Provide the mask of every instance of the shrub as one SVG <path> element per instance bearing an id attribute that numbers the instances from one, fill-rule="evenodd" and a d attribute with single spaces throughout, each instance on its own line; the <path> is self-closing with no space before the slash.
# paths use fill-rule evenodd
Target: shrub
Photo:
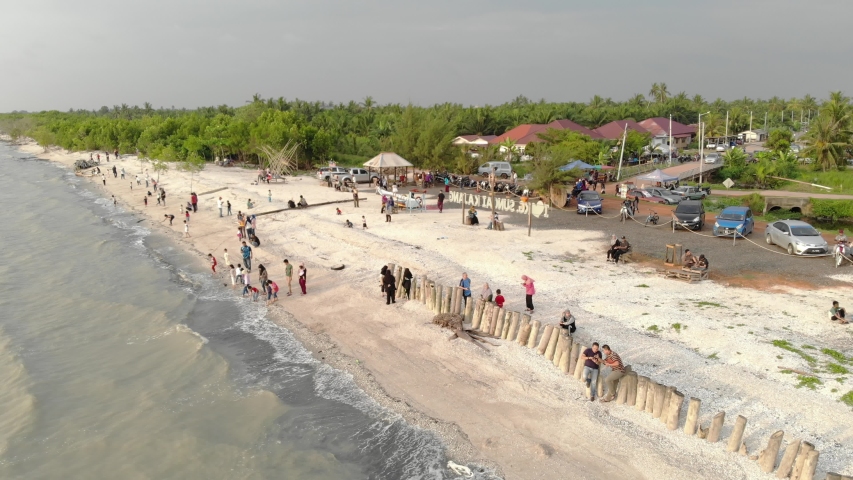
<path id="1" fill-rule="evenodd" d="M 853 201 L 847 200 L 837 200 L 811 199 L 812 213 L 813 217 L 829 219 L 835 221 L 845 218 L 853 218 Z"/>
<path id="2" fill-rule="evenodd" d="M 764 197 L 757 193 L 753 193 L 746 197 L 745 196 L 745 201 L 754 214 L 760 215 L 764 210 L 765 206 L 765 202 Z"/>

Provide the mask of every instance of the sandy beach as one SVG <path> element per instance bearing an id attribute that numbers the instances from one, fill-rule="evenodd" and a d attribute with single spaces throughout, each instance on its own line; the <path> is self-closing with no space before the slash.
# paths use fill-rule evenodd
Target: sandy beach
<path id="1" fill-rule="evenodd" d="M 846 304 L 849 288 L 801 289 L 781 287 L 765 291 L 727 287 L 712 282 L 686 284 L 657 277 L 652 268 L 604 263 L 604 250 L 611 232 L 544 230 L 527 237 L 526 229 L 510 227 L 500 232 L 462 225 L 459 208 L 395 215 L 385 224 L 379 198 L 371 188 L 362 187 L 360 209 L 349 203 L 310 207 L 316 203 L 351 199 L 350 193 L 335 192 L 311 176 L 289 177 L 286 183 L 253 185 L 256 170 L 210 166 L 194 176 L 192 190 L 199 194 L 199 209 L 190 220 L 190 238 L 183 238 L 182 209 L 190 197 L 190 174 L 172 169 L 159 177 L 170 206 L 159 206 L 153 195 L 144 206 L 145 187 L 136 185 L 135 175 L 156 177 L 149 165 L 129 156 L 100 166 L 108 181 L 92 178 L 107 198 L 114 194 L 122 207 L 138 212 L 147 227 L 168 233 L 206 263 L 208 252 L 217 257 L 223 285 L 231 286 L 221 253 L 227 248 L 234 264 L 239 256 L 236 215 L 252 198 L 255 214 L 287 208 L 287 201 L 304 196 L 310 208 L 258 216 L 259 246 L 252 265 L 263 264 L 282 289 L 269 317 L 294 332 L 319 359 L 352 375 L 370 398 L 355 399 L 364 409 L 382 407 L 414 424 L 438 432 L 447 442 L 450 457 L 458 463 L 481 465 L 508 479 L 606 479 L 669 478 L 769 479 L 748 456 L 726 453 L 724 443 L 712 444 L 667 428 L 658 420 L 627 406 L 588 402 L 579 383 L 534 351 L 500 339 L 486 351 L 462 340 L 448 341 L 449 332 L 431 324 L 432 313 L 420 302 L 403 300 L 387 307 L 379 290 L 379 270 L 385 263 L 395 263 L 446 285 L 455 285 L 466 271 L 476 294 L 484 282 L 503 291 L 509 310 L 524 310 L 523 274 L 536 279 L 535 320 L 555 325 L 563 309 L 570 308 L 579 321 L 576 338 L 610 344 L 634 370 L 702 401 L 700 422 L 705 427 L 716 412 L 726 411 L 725 440 L 738 414 L 749 418 L 744 439 L 749 455 L 758 454 L 774 431 L 784 430 L 786 442 L 799 438 L 813 443 L 820 452 L 817 479 L 829 471 L 853 476 L 853 410 L 838 399 L 851 390 L 853 328 L 828 322 L 825 313 L 834 298 Z M 292 296 L 286 296 L 283 258 L 297 266 L 303 261 L 308 269 L 308 294 L 301 297 L 295 277 Z M 24 152 L 71 167 L 89 154 L 43 149 L 33 143 L 20 146 Z M 813 372 L 822 383 L 805 387 L 791 370 Z M 215 204 L 219 196 L 231 202 L 234 216 L 220 218 Z M 126 170 L 124 181 L 105 170 L 115 165 Z M 162 220 L 165 213 L 176 215 L 173 227 Z M 841 274 L 835 279 L 853 283 L 853 275 Z M 847 359 L 836 360 L 828 352 L 841 352 Z M 343 226 L 344 218 L 356 224 L 352 230 Z M 360 229 L 363 214 L 369 229 Z"/>

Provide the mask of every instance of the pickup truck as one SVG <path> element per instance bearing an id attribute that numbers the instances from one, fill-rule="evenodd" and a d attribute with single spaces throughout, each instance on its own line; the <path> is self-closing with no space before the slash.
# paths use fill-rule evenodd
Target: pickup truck
<path id="1" fill-rule="evenodd" d="M 322 181 L 328 181 L 329 177 L 333 178 L 336 174 L 340 176 L 349 173 L 349 170 L 341 167 L 321 167 L 317 173 L 318 179 Z"/>
<path id="2" fill-rule="evenodd" d="M 339 178 L 344 185 L 347 185 L 353 183 L 369 183 L 379 178 L 379 174 L 375 172 L 368 172 L 367 170 L 359 168 L 347 169 L 343 174 L 339 174 Z"/>
<path id="3" fill-rule="evenodd" d="M 705 190 L 700 189 L 694 186 L 681 186 L 677 188 L 671 193 L 679 195 L 684 199 L 691 200 L 701 200 L 705 198 L 709 193 Z"/>

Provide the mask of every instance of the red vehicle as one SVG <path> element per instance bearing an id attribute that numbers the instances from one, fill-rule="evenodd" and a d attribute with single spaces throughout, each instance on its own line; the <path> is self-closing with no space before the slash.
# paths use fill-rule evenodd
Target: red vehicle
<path id="1" fill-rule="evenodd" d="M 629 200 L 636 196 L 642 200 L 660 204 L 667 204 L 666 199 L 652 194 L 644 189 L 636 188 L 628 191 L 627 195 L 628 195 Z"/>

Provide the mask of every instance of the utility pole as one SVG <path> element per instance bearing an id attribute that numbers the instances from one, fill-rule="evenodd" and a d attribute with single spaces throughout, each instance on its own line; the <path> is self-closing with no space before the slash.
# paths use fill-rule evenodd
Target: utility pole
<path id="1" fill-rule="evenodd" d="M 495 198 L 494 191 L 496 179 L 496 167 L 492 167 L 492 172 L 489 179 L 490 184 L 491 188 L 490 196 L 491 200 L 491 215 L 490 222 L 493 222 L 495 217 Z"/>
<path id="2" fill-rule="evenodd" d="M 728 135 L 729 115 L 729 111 L 727 111 L 726 114 L 725 136 L 726 147 L 728 147 L 728 143 L 729 143 L 728 139 Z"/>
<path id="3" fill-rule="evenodd" d="M 765 112 L 764 129 L 766 135 L 767 133 L 767 122 L 768 112 Z"/>
<path id="4" fill-rule="evenodd" d="M 669 119 L 669 160 L 668 165 L 672 165 L 672 151 L 673 147 L 672 130 L 672 114 L 670 114 Z"/>
<path id="5" fill-rule="evenodd" d="M 710 112 L 700 113 L 698 120 L 698 125 L 700 136 L 700 164 L 699 169 L 700 173 L 699 180 L 700 186 L 702 182 L 702 176 L 704 160 L 704 127 L 701 121 L 701 116 L 711 113 Z"/>
<path id="6" fill-rule="evenodd" d="M 621 148 L 619 166 L 617 172 L 617 177 L 616 179 L 618 182 L 621 178 L 621 170 L 624 152 L 627 133 L 627 123 L 626 121 L 625 128 L 623 135 L 622 144 Z"/>

